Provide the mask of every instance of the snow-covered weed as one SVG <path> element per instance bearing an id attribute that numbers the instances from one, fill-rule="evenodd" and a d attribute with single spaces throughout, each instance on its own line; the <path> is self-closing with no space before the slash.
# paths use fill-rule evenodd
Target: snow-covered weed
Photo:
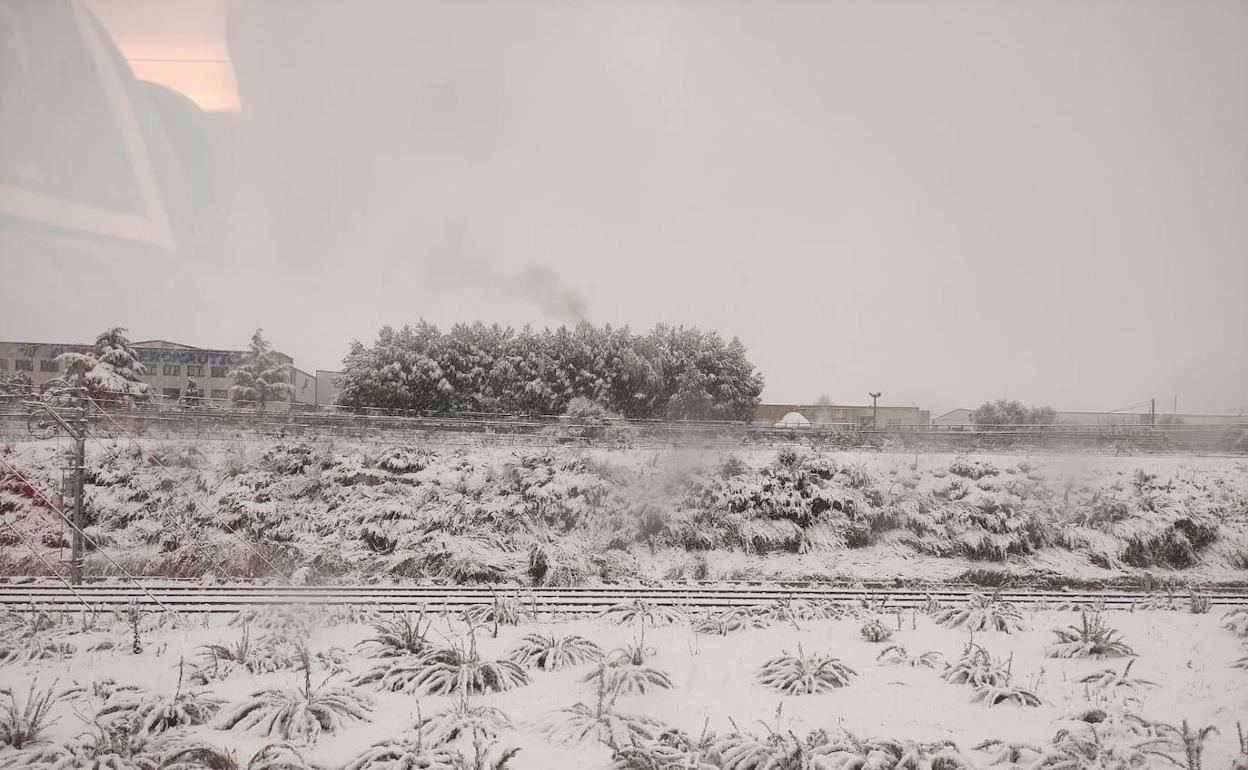
<path id="1" fill-rule="evenodd" d="M 1117 631 L 1107 626 L 1101 613 L 1085 613 L 1081 614 L 1081 625 L 1053 630 L 1058 639 L 1044 651 L 1047 658 L 1079 658 L 1128 657 L 1134 654 L 1130 646 L 1119 638 Z"/>
<path id="2" fill-rule="evenodd" d="M 965 628 L 971 631 L 995 630 L 1010 633 L 1014 631 L 1022 631 L 1025 627 L 1020 613 L 1012 604 L 980 594 L 973 594 L 962 607 L 939 609 L 932 617 L 933 621 L 944 626 L 954 628 Z"/>
<path id="3" fill-rule="evenodd" d="M 618 749 L 654 739 L 665 726 L 656 719 L 642 715 L 620 713 L 607 706 L 596 708 L 579 703 L 548 716 L 539 723 L 539 729 L 549 740 L 559 743 L 577 743 L 592 739 L 601 742 L 614 749 Z"/>
<path id="4" fill-rule="evenodd" d="M 419 654 L 428 647 L 427 634 L 433 619 L 427 620 L 424 608 L 417 614 L 407 612 L 395 613 L 377 620 L 372 624 L 375 635 L 360 642 L 356 645 L 367 657 L 378 658 L 387 658 L 410 654 Z"/>
<path id="5" fill-rule="evenodd" d="M 1136 659 L 1132 658 L 1121 671 L 1109 668 L 1082 677 L 1077 681 L 1088 686 L 1091 691 L 1102 692 L 1114 692 L 1121 688 L 1132 692 L 1145 687 L 1153 687 L 1157 684 L 1149 680 L 1133 677 L 1129 673 Z"/>
<path id="6" fill-rule="evenodd" d="M 202 662 L 196 668 L 192 678 L 193 683 L 202 684 L 227 678 L 236 671 L 242 670 L 254 675 L 296 668 L 299 664 L 299 646 L 292 638 L 279 632 L 272 632 L 261 637 L 257 640 L 252 640 L 249 627 L 244 626 L 239 639 L 232 643 L 201 646 L 199 657 Z"/>
<path id="7" fill-rule="evenodd" d="M 1008 684 L 1010 675 L 1006 668 L 993 658 L 985 648 L 968 642 L 957 661 L 947 666 L 942 678 L 953 684 L 966 684 L 978 689 L 985 686 L 1000 687 Z"/>
<path id="8" fill-rule="evenodd" d="M 1174 738 L 1174 728 L 1146 720 L 1128 712 L 1117 711 L 1107 712 L 1096 709 L 1090 709 L 1069 719 L 1054 737 L 1049 748 L 1029 767 L 1038 770 L 1081 770 L 1085 768 L 1140 768 L 1157 766 L 1160 759 L 1175 765 L 1180 765 L 1174 755 L 1180 748 Z"/>
<path id="9" fill-rule="evenodd" d="M 759 684 L 790 695 L 812 694 L 846 686 L 857 673 L 835 657 L 817 654 L 806 655 L 799 644 L 797 655 L 782 654 L 765 662 L 758 672 L 756 679 Z"/>
<path id="10" fill-rule="evenodd" d="M 628 602 L 619 603 L 608 608 L 601 613 L 601 617 L 621 625 L 638 622 L 651 627 L 681 624 L 688 622 L 688 616 L 683 612 L 675 608 L 659 605 L 639 598 Z"/>
<path id="11" fill-rule="evenodd" d="M 822 731 L 813 731 L 804 737 L 799 737 L 794 732 L 774 730 L 766 724 L 769 733 L 765 736 L 738 731 L 716 738 L 707 753 L 715 762 L 716 766 L 725 770 L 762 770 L 766 768 L 796 768 L 800 770 L 817 767 L 813 762 L 814 757 L 821 756 L 828 746 L 828 736 Z"/>
<path id="12" fill-rule="evenodd" d="M 1222 627 L 1230 631 L 1237 636 L 1243 638 L 1248 639 L 1248 607 L 1238 607 L 1222 615 L 1221 623 Z"/>
<path id="13" fill-rule="evenodd" d="M 529 675 L 522 666 L 511 660 L 483 660 L 477 650 L 474 636 L 460 642 L 433 648 L 419 655 L 407 655 L 384 662 L 354 679 L 356 684 L 377 684 L 383 690 L 413 694 L 448 695 L 498 692 L 529 684 Z"/>
<path id="14" fill-rule="evenodd" d="M 767 618 L 748 610 L 740 609 L 730 609 L 706 615 L 694 621 L 692 628 L 697 633 L 722 636 L 732 632 L 741 630 L 766 628 L 771 625 L 771 621 Z"/>
<path id="15" fill-rule="evenodd" d="M 42 733 L 58 720 L 50 716 L 52 709 L 59 703 L 81 692 L 81 688 L 58 689 L 56 680 L 46 688 L 39 688 L 37 681 L 32 681 L 24 700 L 7 688 L 0 688 L 0 747 L 7 746 L 20 749 L 38 742 Z"/>
<path id="16" fill-rule="evenodd" d="M 971 700 L 990 706 L 994 706 L 1007 703 L 1022 706 L 1036 707 L 1042 703 L 1034 693 L 1009 683 L 1001 685 L 985 685 L 977 688 Z"/>
<path id="17" fill-rule="evenodd" d="M 893 630 L 884 624 L 879 618 L 868 621 L 861 626 L 860 630 L 860 634 L 863 639 L 872 643 L 879 643 L 889 640 L 892 636 Z"/>
<path id="18" fill-rule="evenodd" d="M 314 742 L 323 732 L 335 732 L 356 721 L 368 721 L 373 707 L 372 698 L 349 687 L 325 687 L 325 682 L 313 689 L 311 682 L 311 663 L 305 648 L 302 655 L 303 688 L 267 688 L 254 692 L 244 701 L 222 712 L 217 721 L 217 727 L 226 730 L 239 729 L 268 736 L 277 736 L 282 739 Z"/>
<path id="19" fill-rule="evenodd" d="M 479 604 L 464 610 L 464 620 L 473 625 L 491 625 L 495 626 L 504 625 L 516 625 L 531 618 L 531 614 L 525 607 L 521 599 L 517 594 L 512 596 L 496 596 L 490 604 Z"/>
<path id="20" fill-rule="evenodd" d="M 861 739 L 847 732 L 842 739 L 817 747 L 820 770 L 862 770 L 879 768 L 893 770 L 969 770 L 973 766 L 953 741 L 926 742 L 892 739 Z"/>
<path id="21" fill-rule="evenodd" d="M 599 646 L 590 640 L 578 635 L 560 637 L 549 635 L 531 633 L 524 636 L 518 645 L 507 653 L 508 658 L 523 666 L 552 671 L 601 659 L 603 652 Z"/>
<path id="22" fill-rule="evenodd" d="M 158 733 L 180 727 L 206 724 L 216 715 L 224 701 L 199 690 L 182 690 L 183 678 L 180 664 L 178 684 L 173 696 L 147 695 L 136 693 L 118 693 L 109 698 L 96 715 L 96 720 L 103 724 L 118 719 L 134 719 L 140 734 Z"/>
<path id="23" fill-rule="evenodd" d="M 941 656 L 939 652 L 930 651 L 917 655 L 909 655 L 902 644 L 894 644 L 884 648 L 877 656 L 877 661 L 889 665 L 902 665 L 914 668 L 921 667 L 936 669 L 941 664 Z"/>

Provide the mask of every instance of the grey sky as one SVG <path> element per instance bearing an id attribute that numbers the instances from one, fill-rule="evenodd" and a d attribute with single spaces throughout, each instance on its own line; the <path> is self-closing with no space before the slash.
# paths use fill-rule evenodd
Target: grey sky
<path id="1" fill-rule="evenodd" d="M 224 208 L 172 257 L 91 257 L 40 247 L 30 259 L 4 254 L 0 338 L 77 341 L 119 322 L 134 334 L 217 347 L 242 346 L 257 325 L 302 368 L 336 368 L 351 338 L 371 339 L 379 326 L 417 320 L 555 324 L 583 302 L 589 321 L 646 329 L 656 322 L 696 325 L 740 337 L 767 378 L 764 400 L 863 402 L 869 389 L 937 411 L 1003 396 L 1070 409 L 1105 409 L 1178 394 L 1180 410 L 1248 410 L 1248 2 L 1007 2 L 434 4 L 387 2 L 235 3 L 226 34 L 242 111 L 212 114 L 224 131 Z M 128 0 L 96 0 L 120 24 L 173 24 L 186 5 Z"/>

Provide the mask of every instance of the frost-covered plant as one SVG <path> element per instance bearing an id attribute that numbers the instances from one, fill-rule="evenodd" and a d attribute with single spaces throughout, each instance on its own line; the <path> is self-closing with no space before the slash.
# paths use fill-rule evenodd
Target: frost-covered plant
<path id="1" fill-rule="evenodd" d="M 43 731 L 55 724 L 58 719 L 50 717 L 50 712 L 56 704 L 81 692 L 81 688 L 74 688 L 58 690 L 56 681 L 46 688 L 39 688 L 37 681 L 32 681 L 24 701 L 7 688 L 0 688 L 0 745 L 20 749 L 38 742 Z"/>
<path id="2" fill-rule="evenodd" d="M 314 611 L 308 608 L 282 605 L 265 605 L 260 607 L 249 607 L 238 611 L 228 622 L 229 626 L 246 628 L 255 627 L 293 637 L 305 637 L 315 622 Z"/>
<path id="3" fill-rule="evenodd" d="M 892 739 L 861 739 L 847 732 L 843 738 L 835 742 L 830 742 L 816 749 L 820 759 L 819 770 L 874 770 L 878 768 L 892 770 L 970 770 L 972 766 L 953 741 L 924 742 Z"/>
<path id="4" fill-rule="evenodd" d="M 0 642 L 0 665 L 8 665 L 31 661 L 42 661 L 65 658 L 76 653 L 76 646 L 69 642 L 49 636 L 38 635 L 25 637 L 13 637 Z"/>
<path id="5" fill-rule="evenodd" d="M 973 643 L 967 643 L 961 656 L 956 662 L 947 666 L 942 678 L 953 684 L 967 684 L 977 689 L 987 686 L 1000 687 L 1008 684 L 1010 676 L 1006 668 L 992 658 L 986 649 Z"/>
<path id="6" fill-rule="evenodd" d="M 1241 723 L 1236 722 L 1236 726 L 1239 756 L 1233 759 L 1232 763 L 1231 770 L 1248 770 L 1248 735 L 1244 731 Z"/>
<path id="7" fill-rule="evenodd" d="M 677 609 L 660 605 L 639 598 L 632 601 L 620 603 L 612 606 L 603 611 L 600 616 L 615 623 L 623 625 L 635 622 L 640 622 L 652 627 L 687 623 L 688 618 L 685 613 Z"/>
<path id="8" fill-rule="evenodd" d="M 610 691 L 605 671 L 606 663 L 600 661 L 597 682 L 597 699 L 594 707 L 579 703 L 553 713 L 539 722 L 539 729 L 552 741 L 563 743 L 582 742 L 587 739 L 598 740 L 615 750 L 653 740 L 663 732 L 664 725 L 657 720 L 643 715 L 624 714 L 614 711 L 614 702 L 619 693 Z"/>
<path id="9" fill-rule="evenodd" d="M 729 609 L 717 613 L 713 613 L 700 618 L 694 622 L 692 628 L 697 633 L 723 636 L 735 631 L 750 629 L 768 628 L 771 624 L 771 619 L 748 610 L 736 609 Z"/>
<path id="10" fill-rule="evenodd" d="M 158 748 L 160 770 L 318 770 L 304 756 L 299 749 L 289 743 L 275 743 L 264 746 L 254 753 L 246 764 L 240 764 L 235 754 L 194 739 L 172 738 L 161 743 Z"/>
<path id="11" fill-rule="evenodd" d="M 1176 730 L 1172 727 L 1182 745 L 1186 763 L 1187 770 L 1202 770 L 1202 759 L 1205 742 L 1211 734 L 1218 732 L 1215 726 L 1208 726 L 1193 731 L 1189 726 L 1188 720 L 1184 719 L 1181 723 L 1181 728 Z"/>
<path id="12" fill-rule="evenodd" d="M 407 612 L 397 613 L 377 620 L 372 624 L 375 635 L 356 644 L 367 657 L 386 658 L 409 654 L 418 654 L 426 650 L 429 644 L 426 637 L 433 619 L 427 620 L 423 606 L 418 614 Z"/>
<path id="13" fill-rule="evenodd" d="M 480 604 L 469 608 L 464 611 L 464 620 L 473 625 L 492 625 L 496 627 L 500 625 L 516 625 L 531 618 L 525 608 L 519 596 L 495 596 L 491 604 Z"/>
<path id="14" fill-rule="evenodd" d="M 606 658 L 603 665 L 599 665 L 586 674 L 581 681 L 605 683 L 606 690 L 613 698 L 619 695 L 635 693 L 644 693 L 653 689 L 670 689 L 674 686 L 669 675 L 661 670 L 645 665 L 646 658 L 654 654 L 654 650 L 644 644 L 644 627 L 634 642 L 612 651 Z"/>
<path id="15" fill-rule="evenodd" d="M 1129 673 L 1135 661 L 1133 657 L 1120 672 L 1109 668 L 1082 677 L 1078 681 L 1088 686 L 1091 691 L 1108 691 L 1112 692 L 1122 688 L 1133 691 L 1145 687 L 1157 686 L 1155 682 L 1130 676 Z"/>
<path id="16" fill-rule="evenodd" d="M 1039 759 L 1029 766 L 1029 770 L 1075 770 L 1107 768 L 1143 768 L 1156 766 L 1159 759 L 1178 765 L 1173 753 L 1180 749 L 1173 738 L 1174 728 L 1146 720 L 1128 712 L 1110 712 L 1090 709 L 1068 721 L 1068 726 L 1059 729 L 1050 746 Z"/>
<path id="17" fill-rule="evenodd" d="M 990 739 L 982 742 L 972 748 L 976 751 L 980 751 L 990 754 L 988 765 L 993 766 L 1003 765 L 1009 768 L 1021 769 L 1030 767 L 1045 753 L 1045 749 L 1035 744 L 1016 741 L 1006 741 L 998 739 Z"/>
<path id="18" fill-rule="evenodd" d="M 708 754 L 717 760 L 716 765 L 724 770 L 763 770 L 767 768 L 796 768 L 800 770 L 816 767 L 813 763 L 814 758 L 827 749 L 828 737 L 823 731 L 812 731 L 802 738 L 790 731 L 778 731 L 763 723 L 769 733 L 765 736 L 738 731 L 724 735 L 714 740 Z"/>
<path id="19" fill-rule="evenodd" d="M 446 748 L 427 747 L 416 733 L 406 733 L 394 738 L 388 738 L 372 745 L 344 765 L 342 770 L 458 770 L 453 752 Z"/>
<path id="20" fill-rule="evenodd" d="M 1046 648 L 1045 656 L 1053 658 L 1124 657 L 1134 655 L 1131 647 L 1117 637 L 1117 632 L 1106 625 L 1102 616 L 1098 613 L 1090 614 L 1083 612 L 1079 626 L 1070 625 L 1065 629 L 1054 629 L 1058 641 Z"/>
<path id="21" fill-rule="evenodd" d="M 202 662 L 192 676 L 192 683 L 202 684 L 226 678 L 237 670 L 244 670 L 252 674 L 263 674 L 298 667 L 300 649 L 298 643 L 290 637 L 279 632 L 272 632 L 253 641 L 248 625 L 243 627 L 240 637 L 235 643 L 205 645 L 200 647 L 199 657 Z"/>
<path id="22" fill-rule="evenodd" d="M 756 679 L 758 683 L 790 695 L 812 694 L 848 685 L 855 672 L 838 659 L 827 655 L 806 655 L 799 643 L 797 655 L 782 654 L 765 662 L 758 672 Z"/>
<path id="23" fill-rule="evenodd" d="M 890 639 L 893 633 L 892 629 L 888 628 L 880 619 L 874 619 L 862 625 L 860 629 L 860 634 L 864 640 L 873 643 L 878 643 L 886 641 Z"/>
<path id="24" fill-rule="evenodd" d="M 476 647 L 475 637 L 470 633 L 468 638 L 457 643 L 431 649 L 421 655 L 405 656 L 381 664 L 356 678 L 355 684 L 378 683 L 381 689 L 412 694 L 449 695 L 497 692 L 528 684 L 529 676 L 523 667 L 511 660 L 486 661 L 482 659 Z"/>
<path id="25" fill-rule="evenodd" d="M 417 727 L 423 738 L 432 746 L 442 746 L 463 738 L 474 740 L 497 741 L 502 731 L 512 728 L 513 723 L 506 713 L 497 708 L 482 705 L 474 706 L 465 698 L 459 698 L 452 707 L 420 721 Z"/>
<path id="26" fill-rule="evenodd" d="M 804 599 L 794 599 L 785 597 L 765 604 L 750 608 L 749 613 L 754 616 L 771 622 L 795 624 L 799 621 L 805 621 L 838 618 L 844 613 L 844 608 L 834 602 L 814 602 Z"/>
<path id="27" fill-rule="evenodd" d="M 1007 633 L 1025 630 L 1021 615 L 1012 605 L 997 598 L 986 597 L 981 594 L 973 594 L 962 607 L 947 608 L 939 610 L 932 615 L 933 621 L 941 625 L 954 628 L 965 628 L 971 631 L 997 630 Z"/>
<path id="28" fill-rule="evenodd" d="M 508 658 L 523 666 L 532 667 L 550 671 L 558 670 L 586 662 L 597 661 L 602 657 L 603 651 L 599 646 L 590 640 L 578 635 L 559 637 L 532 633 L 524 636 L 518 645 L 507 653 Z"/>
<path id="29" fill-rule="evenodd" d="M 201 691 L 183 689 L 183 667 L 180 662 L 178 683 L 173 696 L 145 696 L 138 694 L 117 694 L 107 700 L 95 717 L 102 725 L 119 718 L 135 720 L 140 734 L 158 733 L 178 727 L 201 725 L 210 721 L 219 710 L 224 701 Z"/>
<path id="30" fill-rule="evenodd" d="M 1231 664 L 1232 667 L 1248 670 L 1248 646 L 1244 650 L 1244 657 L 1238 659 Z"/>
<path id="31" fill-rule="evenodd" d="M 935 669 L 940 665 L 941 657 L 940 652 L 930 651 L 914 656 L 909 655 L 902 644 L 893 644 L 883 649 L 877 656 L 877 661 L 889 665 L 903 665 L 911 667 L 923 667 Z"/>
<path id="32" fill-rule="evenodd" d="M 303 688 L 268 688 L 254 692 L 248 699 L 223 712 L 217 720 L 217 726 L 224 730 L 239 729 L 269 736 L 278 735 L 284 740 L 297 740 L 313 742 L 324 732 L 335 732 L 356 721 L 368 721 L 372 710 L 372 699 L 347 687 L 326 688 L 324 683 L 313 689 L 311 682 L 311 662 L 305 648 L 302 654 Z"/>
<path id="33" fill-rule="evenodd" d="M 1189 587 L 1188 591 L 1189 597 L 1188 609 L 1191 614 L 1204 614 L 1210 611 L 1212 604 L 1212 597 L 1210 593 Z"/>
<path id="34" fill-rule="evenodd" d="M 1229 630 L 1237 636 L 1243 638 L 1248 638 L 1248 607 L 1238 607 L 1222 615 L 1221 623 L 1222 627 Z"/>
<path id="35" fill-rule="evenodd" d="M 1041 701 L 1034 693 L 1014 685 L 1007 683 L 1000 685 L 985 685 L 978 687 L 972 697 L 973 701 L 992 706 L 1008 703 L 1016 705 L 1034 707 L 1040 705 Z"/>

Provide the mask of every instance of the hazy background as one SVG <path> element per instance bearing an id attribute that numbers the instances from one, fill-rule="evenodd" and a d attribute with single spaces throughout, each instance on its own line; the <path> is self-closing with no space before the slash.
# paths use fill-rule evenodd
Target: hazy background
<path id="1" fill-rule="evenodd" d="M 1003 396 L 1065 409 L 1111 409 L 1157 397 L 1160 410 L 1226 411 L 1248 410 L 1248 2 L 481 3 L 90 0 L 92 8 L 140 77 L 173 86 L 204 108 L 221 141 L 219 208 L 170 254 L 101 255 L 57 247 L 3 255 L 0 339 L 85 342 L 107 325 L 125 324 L 135 339 L 162 338 L 208 347 L 242 347 L 257 325 L 303 369 L 337 368 L 351 338 L 371 339 L 382 323 L 472 321 L 548 325 L 584 318 L 644 330 L 659 321 L 713 328 L 740 337 L 768 380 L 763 400 L 865 402 L 867 390 L 883 390 L 882 403 L 917 404 L 938 412 Z"/>

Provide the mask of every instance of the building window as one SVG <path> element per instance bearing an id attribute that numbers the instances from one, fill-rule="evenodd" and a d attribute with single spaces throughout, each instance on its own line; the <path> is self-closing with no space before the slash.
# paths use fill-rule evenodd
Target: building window
<path id="1" fill-rule="evenodd" d="M 15 370 L 20 371 L 33 372 L 33 361 L 29 359 L 15 359 Z"/>
<path id="2" fill-rule="evenodd" d="M 216 400 L 226 400 L 229 398 L 229 394 L 228 390 L 222 389 L 213 389 L 211 392 L 211 399 Z"/>
<path id="3" fill-rule="evenodd" d="M 181 372 L 181 366 L 177 364 L 165 364 L 163 367 L 163 376 L 180 376 Z"/>
<path id="4" fill-rule="evenodd" d="M 212 378 L 227 378 L 229 375 L 229 366 L 219 366 L 213 365 L 210 370 Z"/>
<path id="5" fill-rule="evenodd" d="M 40 372 L 59 372 L 59 365 L 57 361 L 53 359 L 40 361 Z"/>
<path id="6" fill-rule="evenodd" d="M 203 377 L 203 365 L 187 365 L 187 377 Z"/>
<path id="7" fill-rule="evenodd" d="M 165 397 L 170 399 L 177 400 L 181 397 L 181 392 L 176 388 L 164 388 L 162 392 Z"/>

